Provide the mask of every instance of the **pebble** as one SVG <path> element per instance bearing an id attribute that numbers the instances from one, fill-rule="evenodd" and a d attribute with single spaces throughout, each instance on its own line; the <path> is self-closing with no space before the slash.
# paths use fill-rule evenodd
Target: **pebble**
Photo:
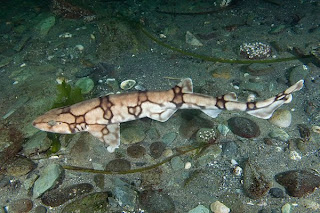
<path id="1" fill-rule="evenodd" d="M 142 191 L 139 195 L 139 202 L 144 210 L 146 211 L 144 212 L 164 213 L 175 213 L 176 211 L 174 203 L 172 198 L 166 193 L 165 192 L 156 190 L 157 191 L 151 190 L 144 190 L 146 191 Z"/>
<path id="2" fill-rule="evenodd" d="M 290 151 L 290 152 L 289 156 L 290 154 L 290 159 L 293 160 L 297 160 L 295 161 L 301 160 L 302 157 L 300 155 L 297 151 L 294 150 Z"/>
<path id="3" fill-rule="evenodd" d="M 229 130 L 228 126 L 221 124 L 219 124 L 217 128 L 220 134 L 224 136 L 225 136 L 229 133 L 230 129 Z"/>
<path id="4" fill-rule="evenodd" d="M 28 212 L 32 209 L 33 205 L 33 202 L 31 200 L 27 199 L 19 199 L 14 201 L 9 204 L 8 209 L 10 213 L 17 213 Z"/>
<path id="5" fill-rule="evenodd" d="M 66 202 L 77 197 L 79 197 L 92 191 L 93 190 L 93 186 L 91 184 L 87 183 L 80 183 L 82 184 L 77 184 L 49 191 L 48 191 L 42 195 L 41 199 L 42 203 L 47 206 L 54 207 L 61 205 Z"/>
<path id="6" fill-rule="evenodd" d="M 161 139 L 163 143 L 167 144 L 167 145 L 171 143 L 176 139 L 177 135 L 175 132 L 171 132 L 169 133 L 168 133 L 164 135 L 163 135 L 162 139 Z"/>
<path id="7" fill-rule="evenodd" d="M 76 81 L 75 86 L 81 89 L 81 94 L 88 94 L 93 90 L 94 86 L 94 82 L 91 78 L 85 77 L 84 78 L 80 78 L 80 79 Z"/>
<path id="8" fill-rule="evenodd" d="M 130 146 L 127 149 L 127 153 L 130 157 L 135 158 L 140 158 L 146 154 L 146 150 L 143 146 L 135 144 Z"/>
<path id="9" fill-rule="evenodd" d="M 281 129 L 276 129 L 272 130 L 269 134 L 270 137 L 274 139 L 277 139 L 281 141 L 286 142 L 288 141 L 290 136 L 283 130 Z"/>
<path id="10" fill-rule="evenodd" d="M 275 70 L 275 68 L 274 67 L 267 64 L 252 64 L 244 68 L 247 70 L 244 70 L 254 76 L 256 76 L 267 75 L 274 72 Z"/>
<path id="11" fill-rule="evenodd" d="M 117 177 L 114 181 L 114 184 L 115 186 L 112 192 L 113 192 L 115 199 L 119 206 L 123 207 L 127 210 L 130 211 L 134 211 L 135 205 L 136 204 L 137 192 L 127 183 L 118 178 Z"/>
<path id="12" fill-rule="evenodd" d="M 184 167 L 186 170 L 190 169 L 192 165 L 191 162 L 186 162 Z"/>
<path id="13" fill-rule="evenodd" d="M 177 157 L 173 157 L 170 162 L 171 164 L 172 169 L 175 171 L 177 171 L 184 168 L 184 163 L 179 156 L 175 156 Z"/>
<path id="14" fill-rule="evenodd" d="M 220 201 L 216 201 L 210 205 L 210 208 L 213 213 L 229 213 L 230 211 L 230 209 L 222 203 Z"/>
<path id="15" fill-rule="evenodd" d="M 286 203 L 286 204 L 282 206 L 281 211 L 281 213 L 290 213 L 291 211 L 291 205 L 288 203 Z"/>
<path id="16" fill-rule="evenodd" d="M 66 206 L 65 207 L 62 211 L 62 213 L 79 212 L 110 212 L 109 210 L 108 197 L 109 196 L 108 192 L 97 192 L 88 195 L 80 199 L 74 201 Z"/>
<path id="17" fill-rule="evenodd" d="M 107 171 L 118 172 L 130 170 L 131 166 L 130 162 L 128 160 L 122 159 L 113 159 L 115 160 L 111 160 L 106 166 L 105 170 Z"/>
<path id="18" fill-rule="evenodd" d="M 58 181 L 64 170 L 63 169 L 59 164 L 50 164 L 42 171 L 39 178 L 35 181 L 33 189 L 33 198 L 37 198 L 41 196 L 43 193 L 52 188 L 58 183 Z"/>
<path id="19" fill-rule="evenodd" d="M 271 123 L 277 126 L 285 128 L 290 126 L 292 118 L 291 112 L 288 110 L 282 109 L 278 109 L 278 110 L 274 112 L 272 116 L 269 120 Z"/>
<path id="20" fill-rule="evenodd" d="M 187 212 L 190 213 L 209 213 L 209 209 L 206 208 L 206 207 L 202 205 L 198 205 L 197 207 Z"/>
<path id="21" fill-rule="evenodd" d="M 258 168 L 252 161 L 248 160 L 245 163 L 244 167 L 243 178 L 243 187 L 245 192 L 247 196 L 253 199 L 259 199 L 263 197 L 268 192 L 271 187 L 272 184 Z"/>
<path id="22" fill-rule="evenodd" d="M 191 45 L 193 46 L 197 46 L 199 47 L 204 45 L 189 31 L 187 31 L 186 33 L 185 40 L 186 38 L 186 43 Z"/>
<path id="23" fill-rule="evenodd" d="M 47 211 L 47 209 L 43 206 L 38 206 L 34 209 L 34 213 L 46 213 Z"/>
<path id="24" fill-rule="evenodd" d="M 235 134 L 241 137 L 246 138 L 254 138 L 259 136 L 260 134 L 260 129 L 258 125 L 253 121 L 247 118 L 241 117 L 233 117 L 228 120 L 228 125 L 231 131 Z"/>
<path id="25" fill-rule="evenodd" d="M 33 135 L 27 142 L 23 144 L 23 153 L 27 156 L 31 156 L 29 155 L 40 153 L 45 151 L 49 149 L 51 145 L 51 140 L 47 137 L 47 133 L 42 131 L 39 131 L 39 132 Z"/>
<path id="26" fill-rule="evenodd" d="M 221 154 L 222 150 L 219 145 L 215 144 L 216 145 L 213 145 L 204 150 L 198 158 L 198 163 L 202 166 L 204 166 L 213 161 Z"/>
<path id="27" fill-rule="evenodd" d="M 196 141 L 199 143 L 203 143 L 214 142 L 216 139 L 216 134 L 214 129 L 206 128 L 200 128 L 197 132 L 196 137 Z"/>
<path id="28" fill-rule="evenodd" d="M 162 142 L 155 142 L 151 144 L 150 147 L 150 155 L 154 158 L 156 159 L 160 157 L 163 153 L 166 147 L 166 145 Z"/>
<path id="29" fill-rule="evenodd" d="M 290 73 L 289 76 L 289 80 L 291 85 L 295 84 L 298 81 L 302 79 L 305 79 L 308 74 L 309 74 L 309 70 L 307 66 L 305 65 L 300 65 L 298 66 L 293 68 Z"/>
<path id="30" fill-rule="evenodd" d="M 121 139 L 121 143 L 126 144 L 132 144 L 140 142 L 144 140 L 146 136 L 145 132 L 143 127 L 139 126 L 131 126 L 127 127 L 122 130 L 121 131 L 121 136 L 120 134 Z"/>
<path id="31" fill-rule="evenodd" d="M 285 194 L 283 190 L 279 188 L 271 188 L 269 191 L 270 195 L 275 198 L 284 198 L 285 196 Z"/>
<path id="32" fill-rule="evenodd" d="M 20 156 L 11 159 L 3 165 L 2 166 L 3 171 L 5 171 L 6 175 L 17 177 L 28 174 L 30 171 L 34 169 L 35 165 L 32 160 L 31 160 L 28 158 Z"/>
<path id="33" fill-rule="evenodd" d="M 105 176 L 102 174 L 98 174 L 96 175 L 95 175 L 93 179 L 96 186 L 102 190 L 103 190 L 105 185 L 104 180 L 105 182 Z"/>
<path id="34" fill-rule="evenodd" d="M 135 80 L 129 79 L 127 80 L 126 80 L 120 83 L 120 88 L 124 90 L 129 90 L 133 88 L 135 86 L 136 82 Z"/>
<path id="35" fill-rule="evenodd" d="M 314 192 L 314 190 L 320 186 L 320 176 L 315 171 L 311 170 L 291 170 L 281 173 L 280 173 L 275 176 L 275 180 L 280 184 L 285 187 L 287 192 L 290 196 L 297 197 L 301 197 L 305 196 Z"/>

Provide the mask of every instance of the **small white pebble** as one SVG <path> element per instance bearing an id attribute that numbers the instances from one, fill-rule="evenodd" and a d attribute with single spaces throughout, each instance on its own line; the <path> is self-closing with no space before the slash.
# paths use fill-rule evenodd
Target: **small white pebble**
<path id="1" fill-rule="evenodd" d="M 216 201 L 210 205 L 210 208 L 212 212 L 217 213 L 229 213 L 230 211 L 230 209 L 222 203 L 220 201 Z"/>
<path id="2" fill-rule="evenodd" d="M 185 165 L 185 167 L 183 167 L 187 170 L 190 169 L 192 165 L 191 162 L 186 162 Z"/>
<path id="3" fill-rule="evenodd" d="M 79 50 L 81 53 L 84 49 L 84 46 L 80 44 L 76 45 L 75 48 Z"/>
<path id="4" fill-rule="evenodd" d="M 26 63 L 23 63 L 19 66 L 21 67 L 25 67 L 26 65 Z"/>
<path id="5" fill-rule="evenodd" d="M 298 152 L 294 151 L 290 151 L 290 159 L 293 160 L 301 160 L 301 157 Z"/>
<path id="6" fill-rule="evenodd" d="M 242 174 L 243 169 L 239 166 L 236 166 L 233 170 L 233 174 L 236 176 L 241 176 Z"/>

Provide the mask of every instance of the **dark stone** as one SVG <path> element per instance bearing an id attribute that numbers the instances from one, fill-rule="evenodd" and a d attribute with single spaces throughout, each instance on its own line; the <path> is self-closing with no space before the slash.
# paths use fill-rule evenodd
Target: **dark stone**
<path id="1" fill-rule="evenodd" d="M 24 175 L 28 173 L 35 168 L 35 163 L 34 165 L 33 161 L 28 158 L 20 156 L 17 156 L 12 159 L 8 160 L 5 164 L 1 165 L 2 168 L 1 169 L 6 172 L 4 173 L 7 175 L 14 176 L 16 177 Z"/>
<path id="2" fill-rule="evenodd" d="M 146 212 L 159 213 L 174 213 L 175 211 L 175 206 L 173 200 L 170 196 L 163 192 L 148 190 L 146 190 L 141 193 L 139 197 L 139 201 L 142 207 Z"/>
<path id="3" fill-rule="evenodd" d="M 301 197 L 305 196 L 314 192 L 314 190 L 320 186 L 320 176 L 315 171 L 311 170 L 291 170 L 286 172 L 280 173 L 275 176 L 275 180 L 280 184 L 286 188 L 287 192 L 290 196 L 297 197 Z"/>
<path id="4" fill-rule="evenodd" d="M 150 154 L 154 159 L 155 157 L 155 159 L 160 157 L 164 151 L 166 146 L 163 142 L 155 142 L 151 144 L 150 147 Z"/>
<path id="5" fill-rule="evenodd" d="M 130 157 L 135 158 L 141 158 L 144 154 L 145 156 L 146 150 L 143 146 L 135 144 L 133 145 L 128 147 L 127 149 L 127 153 Z"/>
<path id="6" fill-rule="evenodd" d="M 32 209 L 33 205 L 33 202 L 31 200 L 27 199 L 18 199 L 20 200 L 16 200 L 11 203 L 10 203 L 8 208 L 10 212 L 11 213 L 15 213 L 28 212 Z"/>
<path id="7" fill-rule="evenodd" d="M 47 211 L 47 209 L 43 206 L 37 206 L 34 210 L 35 213 L 46 213 Z"/>
<path id="8" fill-rule="evenodd" d="M 279 188 L 272 188 L 269 190 L 269 194 L 270 193 L 272 197 L 277 198 L 284 198 L 285 196 L 285 194 L 283 190 Z"/>
<path id="9" fill-rule="evenodd" d="M 50 191 L 47 191 L 41 198 L 42 203 L 48 206 L 55 207 L 60 205 L 74 198 L 79 197 L 84 194 L 91 192 L 93 190 L 93 186 L 91 184 L 87 183 L 84 183 L 80 184 L 72 185 L 70 186 Z"/>
<path id="10" fill-rule="evenodd" d="M 248 159 L 245 163 L 243 177 L 243 185 L 246 195 L 253 199 L 257 199 L 261 198 L 268 192 L 272 185 L 270 181 L 266 179 L 265 175 L 260 171 L 260 169 L 249 160 Z"/>
<path id="11" fill-rule="evenodd" d="M 233 117 L 228 120 L 228 125 L 231 131 L 235 134 L 241 137 L 246 138 L 254 138 L 259 136 L 260 134 L 260 129 L 258 125 L 253 121 L 247 118 L 241 117 Z"/>
<path id="12" fill-rule="evenodd" d="M 106 169 L 107 171 L 118 172 L 130 170 L 131 166 L 130 162 L 124 159 L 113 159 L 115 160 L 111 160 L 106 166 Z"/>
<path id="13" fill-rule="evenodd" d="M 93 193 L 83 198 L 74 201 L 66 206 L 65 207 L 62 211 L 62 213 L 79 212 L 110 212 L 109 210 L 109 206 L 108 201 L 109 193 L 107 192 L 96 192 L 98 193 Z"/>

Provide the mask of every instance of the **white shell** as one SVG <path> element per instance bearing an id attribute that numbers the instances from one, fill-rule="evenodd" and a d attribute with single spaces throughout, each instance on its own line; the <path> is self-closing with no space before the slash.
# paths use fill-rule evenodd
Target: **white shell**
<path id="1" fill-rule="evenodd" d="M 136 83 L 136 81 L 131 79 L 127 79 L 129 80 L 126 80 L 122 82 L 121 81 L 120 88 L 124 90 L 128 90 L 134 87 Z"/>

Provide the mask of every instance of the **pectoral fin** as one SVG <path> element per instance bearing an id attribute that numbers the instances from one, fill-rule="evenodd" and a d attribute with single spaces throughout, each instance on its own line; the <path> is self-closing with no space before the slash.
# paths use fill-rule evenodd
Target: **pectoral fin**
<path id="1" fill-rule="evenodd" d="M 114 152 L 116 148 L 118 148 L 120 144 L 120 124 L 118 123 L 114 124 L 104 125 L 88 125 L 88 132 L 92 135 L 97 138 L 108 146 L 107 150 L 110 152 Z"/>

